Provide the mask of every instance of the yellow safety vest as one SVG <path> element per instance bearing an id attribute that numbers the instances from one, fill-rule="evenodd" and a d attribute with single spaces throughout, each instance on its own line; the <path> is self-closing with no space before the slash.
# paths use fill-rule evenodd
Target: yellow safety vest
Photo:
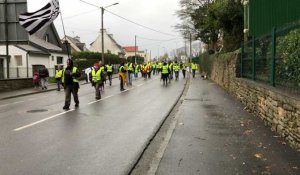
<path id="1" fill-rule="evenodd" d="M 107 72 L 113 72 L 113 66 L 109 66 L 108 64 L 107 68 Z"/>
<path id="2" fill-rule="evenodd" d="M 77 70 L 77 67 L 73 67 L 72 74 L 76 74 Z M 73 78 L 73 82 L 75 82 L 75 83 L 80 81 L 76 78 L 74 76 Z M 64 76 L 62 76 L 62 81 L 64 84 Z M 66 69 L 66 67 L 63 72 L 63 75 L 64 73 Z"/>
<path id="3" fill-rule="evenodd" d="M 163 65 L 162 68 L 162 74 L 168 74 L 169 73 L 168 66 L 169 65 Z"/>
<path id="4" fill-rule="evenodd" d="M 192 70 L 196 70 L 197 68 L 197 64 L 193 64 L 193 62 L 191 66 Z"/>
<path id="5" fill-rule="evenodd" d="M 61 78 L 63 73 L 63 70 L 56 70 L 55 73 L 55 78 Z"/>
<path id="6" fill-rule="evenodd" d="M 178 64 L 174 64 L 173 67 L 174 71 L 177 71 L 175 72 L 179 71 L 179 65 Z"/>
<path id="7" fill-rule="evenodd" d="M 101 74 L 102 70 L 100 69 L 99 68 L 96 73 L 96 70 L 93 69 L 92 72 L 92 80 L 93 82 L 97 82 L 101 80 Z"/>
<path id="8" fill-rule="evenodd" d="M 133 71 L 133 64 L 131 62 L 128 67 L 129 72 L 130 71 Z"/>

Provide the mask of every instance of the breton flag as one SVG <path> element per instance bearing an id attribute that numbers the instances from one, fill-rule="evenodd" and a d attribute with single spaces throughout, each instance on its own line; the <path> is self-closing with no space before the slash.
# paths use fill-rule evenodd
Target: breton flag
<path id="1" fill-rule="evenodd" d="M 50 0 L 50 2 L 45 6 L 41 9 L 35 12 L 31 13 L 24 13 L 19 15 L 19 22 L 21 26 L 25 28 L 25 30 L 29 32 L 30 36 L 31 35 L 44 28 L 49 25 L 56 19 L 60 12 L 58 0 Z"/>

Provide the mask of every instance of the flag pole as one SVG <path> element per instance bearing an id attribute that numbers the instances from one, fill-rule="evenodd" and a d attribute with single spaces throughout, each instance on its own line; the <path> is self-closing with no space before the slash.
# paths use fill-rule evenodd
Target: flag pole
<path id="1" fill-rule="evenodd" d="M 70 55 L 69 51 L 68 42 L 66 36 L 64 24 L 61 11 L 60 12 L 60 13 L 62 24 L 64 34 L 65 42 L 64 42 L 66 46 L 68 57 L 68 59 L 70 59 Z"/>

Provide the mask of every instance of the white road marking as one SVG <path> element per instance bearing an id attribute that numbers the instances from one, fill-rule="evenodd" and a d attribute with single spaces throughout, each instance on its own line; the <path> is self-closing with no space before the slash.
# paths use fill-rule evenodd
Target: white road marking
<path id="1" fill-rule="evenodd" d="M 38 99 L 36 98 L 32 98 L 27 101 L 32 101 Z"/>
<path id="2" fill-rule="evenodd" d="M 20 131 L 22 130 L 33 126 L 47 121 L 55 118 L 67 113 L 74 111 L 76 109 L 70 109 L 70 110 L 63 112 L 47 118 L 40 120 L 36 122 L 34 122 L 30 124 L 14 129 L 13 131 L 18 132 L 16 131 Z"/>
<path id="3" fill-rule="evenodd" d="M 99 100 L 98 100 L 88 103 L 89 105 L 92 104 L 97 103 L 97 102 L 105 100 L 109 98 L 113 97 L 113 95 L 109 95 L 111 96 L 108 96 Z"/>
<path id="4" fill-rule="evenodd" d="M 0 105 L 0 107 L 4 107 L 9 105 L 7 104 L 3 104 L 5 105 Z"/>
<path id="5" fill-rule="evenodd" d="M 145 84 L 146 83 L 143 83 L 138 85 L 136 86 L 139 87 Z"/>
<path id="6" fill-rule="evenodd" d="M 17 102 L 12 103 L 15 104 L 26 102 L 24 101 L 19 101 Z"/>

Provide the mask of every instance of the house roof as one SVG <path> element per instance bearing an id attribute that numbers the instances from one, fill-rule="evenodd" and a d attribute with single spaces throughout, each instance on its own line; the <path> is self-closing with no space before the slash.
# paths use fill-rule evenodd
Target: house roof
<path id="1" fill-rule="evenodd" d="M 35 54 L 50 55 L 49 52 L 42 50 L 32 45 L 26 44 L 18 44 L 14 46 L 16 46 L 16 47 L 25 51 L 29 53 Z"/>
<path id="2" fill-rule="evenodd" d="M 137 51 L 138 53 L 138 46 L 134 47 L 136 46 L 126 46 L 122 48 L 125 49 L 126 52 L 133 52 Z"/>
<path id="3" fill-rule="evenodd" d="M 46 40 L 41 39 L 38 37 L 34 35 L 30 35 L 29 37 L 29 41 L 34 45 L 36 45 L 45 49 L 53 51 L 62 52 L 62 48 L 59 47 L 50 43 L 45 41 Z"/>
<path id="4" fill-rule="evenodd" d="M 108 34 L 108 36 L 117 46 L 122 52 L 123 53 L 125 54 L 122 47 L 118 44 L 112 36 L 111 34 Z"/>
<path id="5" fill-rule="evenodd" d="M 81 41 L 77 39 L 70 36 L 66 36 L 66 37 L 69 41 L 70 42 L 74 45 L 73 46 L 78 47 L 74 49 L 76 50 L 86 51 L 84 50 L 86 50 L 85 46 L 86 44 L 81 42 Z"/>
<path id="6" fill-rule="evenodd" d="M 118 48 L 119 52 L 117 53 L 125 55 L 124 49 L 121 47 L 122 46 L 118 44 L 115 39 L 114 39 L 112 34 L 108 34 L 106 31 L 106 29 L 104 29 L 104 33 L 105 37 L 104 38 L 107 36 Z M 100 33 L 95 41 L 93 41 L 90 45 L 93 47 L 94 44 L 100 41 L 101 37 L 101 33 Z"/>

